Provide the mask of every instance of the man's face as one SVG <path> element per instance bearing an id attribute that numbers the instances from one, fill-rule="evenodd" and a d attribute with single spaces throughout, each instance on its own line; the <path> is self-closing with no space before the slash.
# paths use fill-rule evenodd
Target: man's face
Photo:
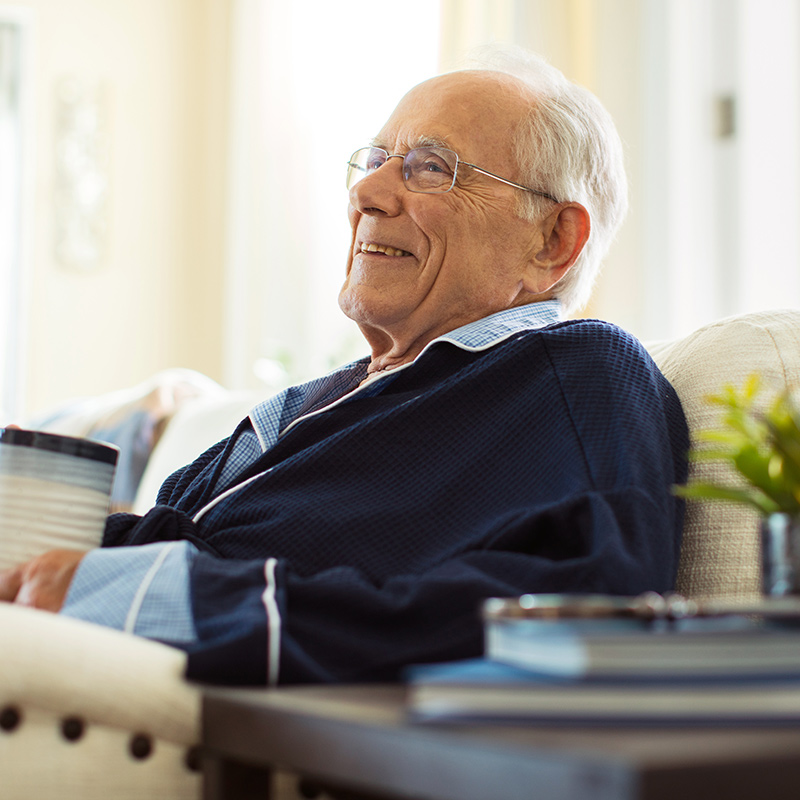
<path id="1" fill-rule="evenodd" d="M 525 268 L 543 240 L 536 225 L 519 218 L 515 211 L 520 191 L 460 164 L 455 187 L 448 193 L 425 194 L 408 191 L 402 180 L 402 159 L 395 158 L 365 177 L 350 190 L 349 216 L 352 228 L 352 243 L 339 302 L 344 312 L 357 322 L 373 346 L 386 334 L 392 342 L 423 343 L 459 326 L 504 309 L 543 298 L 531 295 L 521 284 Z M 456 152 L 460 159 L 519 183 L 521 179 L 512 152 L 512 137 L 528 106 L 515 82 L 494 73 L 464 72 L 437 77 L 416 87 L 404 97 L 373 143 L 391 154 L 402 154 L 432 139 Z"/>

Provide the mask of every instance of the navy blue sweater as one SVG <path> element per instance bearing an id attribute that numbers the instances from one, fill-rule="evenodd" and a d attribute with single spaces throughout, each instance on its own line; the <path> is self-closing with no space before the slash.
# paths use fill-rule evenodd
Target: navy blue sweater
<path id="1" fill-rule="evenodd" d="M 520 333 L 484 352 L 468 352 L 444 342 L 434 345 L 375 396 L 353 399 L 298 423 L 238 479 L 267 470 L 260 478 L 215 506 L 195 524 L 191 519 L 212 497 L 228 441 L 222 441 L 164 483 L 155 508 L 145 516 L 117 515 L 108 518 L 105 547 L 187 538 L 201 549 L 191 572 L 192 609 L 200 641 L 189 646 L 188 677 L 210 682 L 264 684 L 269 652 L 279 653 L 280 682 L 392 680 L 406 664 L 476 656 L 483 650 L 479 608 L 482 598 L 536 592 L 596 592 L 627 595 L 673 588 L 680 545 L 682 506 L 670 486 L 686 479 L 687 428 L 675 393 L 636 339 L 607 323 L 579 320 Z M 274 561 L 274 612 L 267 626 L 265 559 Z"/>

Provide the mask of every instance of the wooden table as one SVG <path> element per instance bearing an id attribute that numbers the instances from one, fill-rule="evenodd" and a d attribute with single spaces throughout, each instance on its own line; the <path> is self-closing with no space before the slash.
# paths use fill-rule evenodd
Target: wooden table
<path id="1" fill-rule="evenodd" d="M 268 690 L 209 689 L 204 698 L 203 717 L 205 800 L 264 800 L 270 768 L 278 767 L 305 775 L 324 785 L 344 787 L 369 795 L 432 800 L 606 800 L 796 800 L 800 795 L 800 729 L 648 729 L 535 727 L 431 726 L 409 724 L 404 717 L 402 686 L 315 686 Z"/>

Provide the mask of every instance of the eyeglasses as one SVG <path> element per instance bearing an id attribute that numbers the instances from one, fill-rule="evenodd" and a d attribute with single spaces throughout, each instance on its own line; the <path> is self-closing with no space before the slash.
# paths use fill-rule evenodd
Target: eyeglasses
<path id="1" fill-rule="evenodd" d="M 501 177 L 470 163 L 461 161 L 454 151 L 440 147 L 422 147 L 413 149 L 404 154 L 389 154 L 386 150 L 376 147 L 364 147 L 355 151 L 348 162 L 347 185 L 348 191 L 363 178 L 373 173 L 385 164 L 390 158 L 403 158 L 402 174 L 405 186 L 410 191 L 420 193 L 445 193 L 450 191 L 455 184 L 458 168 L 460 164 L 473 169 L 482 174 L 514 187 L 545 198 L 557 203 L 556 199 L 547 193 L 530 188 Z"/>

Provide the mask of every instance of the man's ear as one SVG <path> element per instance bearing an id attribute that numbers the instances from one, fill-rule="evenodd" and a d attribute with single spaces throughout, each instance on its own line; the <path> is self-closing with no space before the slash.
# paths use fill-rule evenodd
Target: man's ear
<path id="1" fill-rule="evenodd" d="M 532 256 L 524 284 L 526 289 L 533 294 L 543 294 L 561 279 L 577 260 L 589 237 L 591 224 L 588 211 L 579 203 L 572 202 L 558 206 L 542 223 L 540 228 L 541 236 L 539 250 Z"/>

